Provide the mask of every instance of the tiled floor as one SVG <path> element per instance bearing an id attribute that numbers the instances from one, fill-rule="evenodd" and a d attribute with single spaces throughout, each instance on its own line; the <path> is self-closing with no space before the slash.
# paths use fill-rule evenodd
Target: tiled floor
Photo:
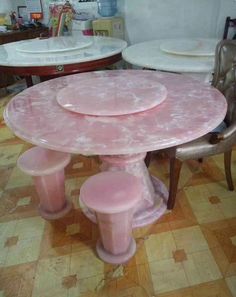
<path id="1" fill-rule="evenodd" d="M 16 138 L 6 127 L 2 118 L 2 110 L 13 94 L 0 98 L 0 261 L 0 297 L 97 297 L 203 297 L 236 297 L 236 192 L 227 191 L 223 168 L 222 155 L 206 160 L 201 164 L 195 161 L 186 162 L 183 167 L 179 188 L 177 205 L 172 212 L 168 212 L 155 224 L 134 231 L 138 249 L 136 255 L 127 265 L 115 266 L 105 264 L 97 258 L 94 248 L 98 235 L 97 226 L 91 223 L 81 212 L 78 205 L 79 189 L 87 177 L 99 171 L 98 159 L 94 157 L 73 156 L 71 164 L 66 168 L 66 194 L 74 202 L 74 209 L 64 218 L 50 223 L 40 218 L 37 212 L 38 198 L 31 179 L 16 168 L 16 160 L 30 145 Z M 159 177 L 168 185 L 168 160 L 156 156 L 152 161 L 149 172 Z M 236 186 L 236 149 L 233 155 L 232 165 L 234 182 Z"/>

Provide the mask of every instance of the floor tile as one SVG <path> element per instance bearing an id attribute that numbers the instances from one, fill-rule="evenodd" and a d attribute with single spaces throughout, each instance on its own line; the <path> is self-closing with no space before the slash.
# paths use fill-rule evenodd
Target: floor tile
<path id="1" fill-rule="evenodd" d="M 160 260 L 169 259 L 172 257 L 172 253 L 177 249 L 176 246 L 174 239 L 171 232 L 163 232 L 165 233 L 155 234 L 157 235 L 152 235 L 145 241 L 145 245 L 147 253 L 148 261 L 151 262 L 156 260 Z"/>
<path id="2" fill-rule="evenodd" d="M 185 253 L 190 253 L 199 251 L 207 249 L 208 247 L 207 241 L 206 241 L 202 232 L 199 226 L 194 226 L 192 227 L 184 228 L 177 230 L 172 231 L 176 245 L 177 249 L 184 249 Z"/>
<path id="3" fill-rule="evenodd" d="M 190 254 L 187 255 L 187 261 L 183 262 L 184 269 L 190 286 L 202 283 L 207 282 L 218 279 L 222 277 L 221 273 L 214 259 L 214 258 L 209 250 L 205 250 L 207 251 L 201 251 Z"/>
<path id="4" fill-rule="evenodd" d="M 234 276 L 226 278 L 226 281 L 229 288 L 233 296 L 234 297 L 236 297 L 236 276 Z"/>
<path id="5" fill-rule="evenodd" d="M 12 171 L 12 172 L 9 178 L 8 182 L 6 186 L 6 189 L 9 189 L 19 187 L 30 186 L 34 184 L 32 177 L 22 172 L 19 168 L 15 167 Z"/>
<path id="6" fill-rule="evenodd" d="M 198 223 L 202 224 L 203 223 L 213 222 L 216 221 L 221 220 L 225 218 L 223 213 L 219 205 L 220 204 L 213 204 L 209 201 L 209 197 L 212 197 L 212 195 L 207 188 L 201 185 L 201 186 L 190 187 L 187 189 L 185 191 L 194 214 L 196 216 Z"/>
<path id="7" fill-rule="evenodd" d="M 150 263 L 150 268 L 154 289 L 156 294 L 175 290 L 181 288 L 187 287 L 188 283 L 182 263 L 177 263 L 172 259 L 166 259 L 168 260 L 155 261 Z"/>
<path id="8" fill-rule="evenodd" d="M 22 143 L 17 145 L 5 145 L 0 147 L 0 166 L 6 166 L 14 164 L 16 164 L 16 162 L 18 158 L 23 147 Z"/>

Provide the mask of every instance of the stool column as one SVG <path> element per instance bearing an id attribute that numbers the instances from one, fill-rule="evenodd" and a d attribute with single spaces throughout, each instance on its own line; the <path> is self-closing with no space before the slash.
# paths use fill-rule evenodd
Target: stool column
<path id="1" fill-rule="evenodd" d="M 40 201 L 39 209 L 40 213 L 43 217 L 48 218 L 48 219 L 62 216 L 65 211 L 65 213 L 69 210 L 66 210 L 67 206 L 67 202 L 65 198 L 65 182 L 64 169 L 49 175 L 41 176 L 37 176 L 33 177 L 34 179 L 36 190 L 38 194 Z"/>
<path id="2" fill-rule="evenodd" d="M 99 256 L 106 262 L 116 264 L 124 263 L 128 261 L 132 257 L 136 250 L 136 245 L 134 240 L 132 236 L 132 231 L 133 209 L 131 209 L 126 211 L 118 213 L 111 214 L 107 214 L 97 213 L 97 218 L 101 239 L 101 241 L 98 241 L 96 249 Z"/>
<path id="3" fill-rule="evenodd" d="M 80 190 L 80 199 L 86 208 L 93 210 L 95 214 L 101 236 L 97 243 L 96 249 L 100 258 L 106 262 L 114 264 L 119 264 L 126 263 L 134 254 L 136 250 L 136 243 L 132 236 L 132 227 L 133 215 L 136 208 L 142 197 L 142 182 L 139 178 L 125 172 L 120 172 L 103 172 L 89 178 L 86 181 L 82 186 Z"/>
<path id="4" fill-rule="evenodd" d="M 42 217 L 46 219 L 57 219 L 62 217 L 71 210 L 72 206 L 71 202 L 66 199 L 65 194 L 65 180 L 64 169 L 70 161 L 70 155 L 65 153 L 50 150 L 39 147 L 33 147 L 27 151 L 22 154 L 19 158 L 17 162 L 18 167 L 25 173 L 30 175 L 34 180 L 35 186 L 40 200 L 39 211 Z"/>

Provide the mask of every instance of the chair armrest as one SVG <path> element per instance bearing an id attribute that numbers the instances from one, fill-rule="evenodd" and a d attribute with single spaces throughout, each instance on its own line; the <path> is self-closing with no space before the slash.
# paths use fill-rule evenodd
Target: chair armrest
<path id="1" fill-rule="evenodd" d="M 223 131 L 219 133 L 220 132 L 214 132 L 210 133 L 211 135 L 209 141 L 209 143 L 214 144 L 216 144 L 223 140 L 224 140 L 231 137 L 234 134 L 236 134 L 236 122 L 232 124 L 227 128 Z"/>

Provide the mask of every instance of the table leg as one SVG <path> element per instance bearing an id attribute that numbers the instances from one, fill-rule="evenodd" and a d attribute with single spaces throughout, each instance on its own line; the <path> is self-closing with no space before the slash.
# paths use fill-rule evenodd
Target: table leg
<path id="1" fill-rule="evenodd" d="M 33 86 L 33 84 L 32 77 L 30 76 L 25 76 L 26 83 L 27 87 L 28 88 L 32 86 Z"/>
<path id="2" fill-rule="evenodd" d="M 146 166 L 144 162 L 145 154 L 144 152 L 139 154 L 125 155 L 105 156 L 101 156 L 102 163 L 101 170 L 104 171 L 125 171 L 129 173 L 142 178 L 143 186 L 143 198 L 141 202 L 137 205 L 134 216 L 133 224 L 133 228 L 144 226 L 152 223 L 158 219 L 166 210 L 166 204 L 168 196 L 168 191 L 164 184 L 158 179 L 154 177 L 151 177 Z M 86 216 L 96 223 L 96 216 L 92 211 L 81 205 L 82 209 Z"/>

